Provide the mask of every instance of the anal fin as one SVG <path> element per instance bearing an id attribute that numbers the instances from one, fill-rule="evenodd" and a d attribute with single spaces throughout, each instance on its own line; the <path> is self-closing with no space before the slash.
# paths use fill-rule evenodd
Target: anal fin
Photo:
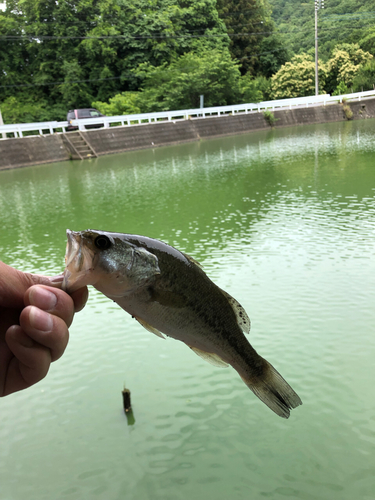
<path id="1" fill-rule="evenodd" d="M 228 367 L 228 364 L 224 361 L 217 355 L 213 353 L 209 353 L 205 351 L 203 351 L 197 348 L 189 346 L 196 354 L 209 363 L 215 366 L 220 367 Z"/>

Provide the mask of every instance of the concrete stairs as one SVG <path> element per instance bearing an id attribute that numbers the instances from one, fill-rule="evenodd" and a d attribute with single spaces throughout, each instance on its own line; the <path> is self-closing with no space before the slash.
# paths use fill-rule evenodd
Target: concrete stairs
<path id="1" fill-rule="evenodd" d="M 89 143 L 83 136 L 79 131 L 75 132 L 71 132 L 67 134 L 64 134 L 64 142 L 69 150 L 72 159 L 78 159 L 82 160 L 97 157 L 97 155 L 95 151 Z"/>

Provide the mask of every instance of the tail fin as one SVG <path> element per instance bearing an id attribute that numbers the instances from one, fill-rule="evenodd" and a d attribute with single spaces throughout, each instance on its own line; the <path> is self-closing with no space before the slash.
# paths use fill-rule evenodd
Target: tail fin
<path id="1" fill-rule="evenodd" d="M 254 394 L 279 416 L 285 418 L 289 418 L 290 414 L 290 410 L 302 404 L 301 400 L 297 394 L 271 364 L 262 357 L 264 363 L 263 368 L 263 375 L 258 378 L 247 379 L 243 378 L 245 383 L 254 393 Z"/>

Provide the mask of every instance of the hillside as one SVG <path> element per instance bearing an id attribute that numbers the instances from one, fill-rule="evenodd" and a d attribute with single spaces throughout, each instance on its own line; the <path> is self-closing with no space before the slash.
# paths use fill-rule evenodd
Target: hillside
<path id="1" fill-rule="evenodd" d="M 327 60 L 331 51 L 337 44 L 346 43 L 359 43 L 361 48 L 375 55 L 375 0 L 360 1 L 356 0 L 326 0 L 324 9 L 318 10 L 319 54 L 323 60 Z M 283 39 L 286 46 L 294 53 L 308 52 L 314 49 L 315 38 L 314 31 L 315 22 L 314 15 L 314 4 L 312 0 L 308 2 L 295 0 L 269 0 L 272 10 L 272 17 L 279 31 L 283 33 Z"/>

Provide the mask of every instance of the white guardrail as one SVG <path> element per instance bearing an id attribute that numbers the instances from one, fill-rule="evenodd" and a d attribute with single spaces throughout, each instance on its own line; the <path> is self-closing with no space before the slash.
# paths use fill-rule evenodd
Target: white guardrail
<path id="1" fill-rule="evenodd" d="M 291 109 L 300 107 L 325 106 L 330 104 L 341 103 L 344 99 L 348 101 L 360 101 L 367 98 L 375 98 L 375 90 L 337 96 L 323 95 L 277 100 L 254 103 L 204 108 L 199 108 L 161 112 L 114 116 L 109 116 L 85 119 L 72 120 L 70 124 L 77 127 L 82 131 L 86 130 L 85 125 L 103 124 L 105 128 L 116 126 L 127 126 L 166 121 L 193 119 L 199 119 L 230 114 L 251 113 L 261 112 L 266 110 Z M 69 124 L 67 121 L 60 122 L 56 121 L 42 122 L 4 125 L 0 125 L 0 140 L 15 137 L 23 137 L 23 132 L 33 132 L 33 135 L 41 135 L 59 133 L 65 133 Z"/>

